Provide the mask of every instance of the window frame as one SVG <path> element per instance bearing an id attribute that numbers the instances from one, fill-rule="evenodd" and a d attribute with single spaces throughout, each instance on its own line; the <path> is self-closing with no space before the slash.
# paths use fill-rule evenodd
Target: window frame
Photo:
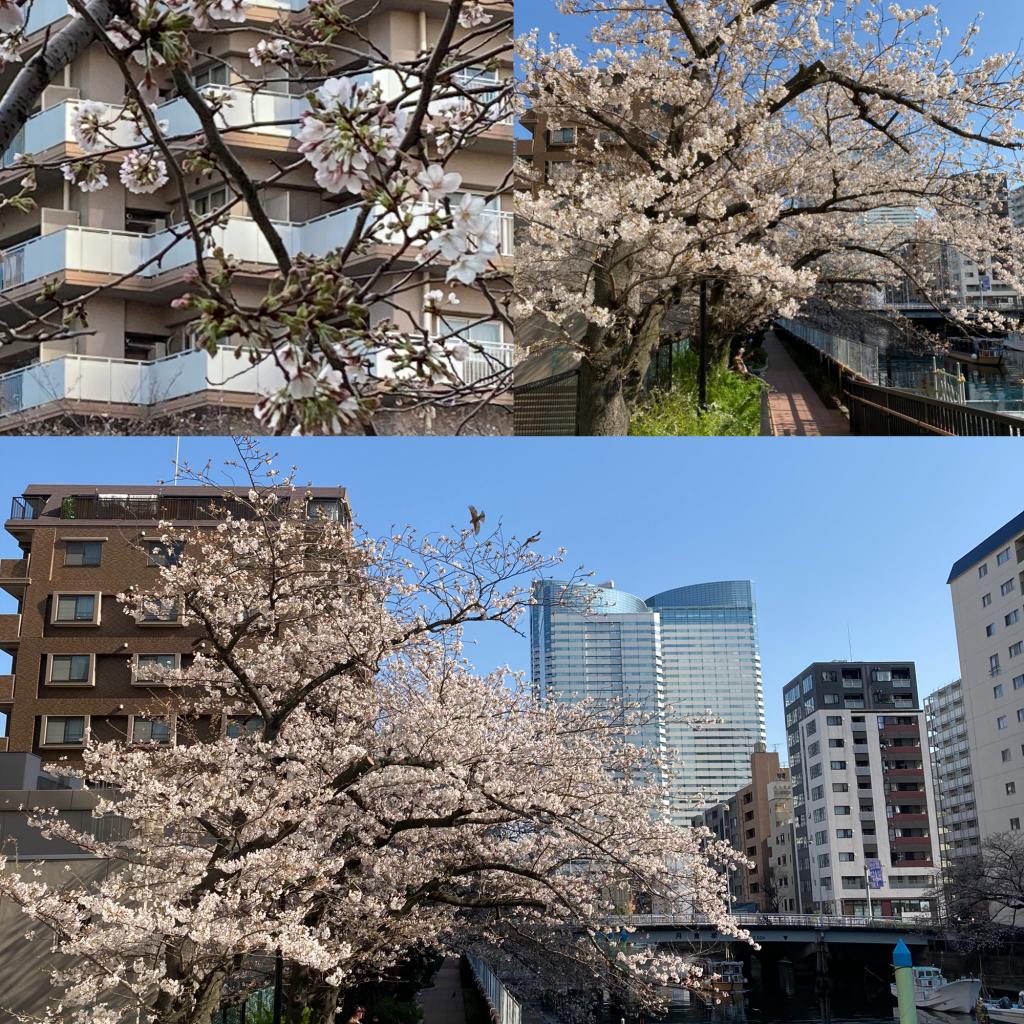
<path id="1" fill-rule="evenodd" d="M 166 716 L 156 716 L 129 714 L 126 741 L 129 746 L 139 748 L 169 748 L 176 745 L 176 735 L 177 715 L 173 714 Z M 134 735 L 134 729 L 136 721 L 167 721 L 169 725 L 169 737 L 167 742 L 158 742 L 150 740 L 135 740 Z"/>
<path id="2" fill-rule="evenodd" d="M 101 624 L 102 602 L 102 591 L 94 592 L 76 590 L 72 591 L 55 591 L 51 595 L 50 625 L 62 627 L 96 627 Z M 59 619 L 57 615 L 61 597 L 85 597 L 92 596 L 94 600 L 94 616 L 92 620 L 73 620 Z"/>
<path id="3" fill-rule="evenodd" d="M 96 654 L 81 652 L 76 653 L 58 652 L 47 652 L 46 657 L 46 668 L 44 678 L 44 685 L 58 687 L 70 687 L 75 688 L 96 687 Z M 53 680 L 53 663 L 55 658 L 69 658 L 80 657 L 88 658 L 89 668 L 87 681 L 71 680 Z"/>
<path id="4" fill-rule="evenodd" d="M 96 568 L 101 567 L 103 555 L 102 545 L 107 541 L 106 537 L 69 536 L 61 539 L 64 550 L 63 568 Z M 68 547 L 73 544 L 94 544 L 99 546 L 99 558 L 96 562 L 68 563 Z"/>
<path id="5" fill-rule="evenodd" d="M 182 618 L 182 603 L 180 600 L 175 603 L 173 607 L 177 609 L 177 615 L 175 619 L 171 620 L 145 618 L 146 614 L 144 610 L 140 608 L 134 613 L 134 619 L 137 626 L 141 628 L 182 628 L 184 624 Z"/>
<path id="6" fill-rule="evenodd" d="M 138 682 L 139 657 L 158 657 L 170 655 L 175 659 L 174 671 L 180 671 L 182 655 L 180 652 L 150 652 L 136 652 L 132 655 L 131 664 L 131 685 L 143 688 L 168 688 L 178 684 L 171 682 Z"/>
<path id="7" fill-rule="evenodd" d="M 64 749 L 75 750 L 82 749 L 89 742 L 91 726 L 91 715 L 49 715 L 45 714 L 40 716 L 39 749 Z M 48 722 L 52 719 L 72 719 L 79 718 L 83 719 L 83 738 L 81 742 L 69 743 L 46 743 L 46 734 Z"/>

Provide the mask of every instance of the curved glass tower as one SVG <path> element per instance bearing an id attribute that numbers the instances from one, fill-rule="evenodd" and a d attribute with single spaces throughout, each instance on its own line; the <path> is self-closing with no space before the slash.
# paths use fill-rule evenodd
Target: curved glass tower
<path id="1" fill-rule="evenodd" d="M 608 583 L 593 585 L 546 580 L 535 582 L 531 612 L 531 655 L 534 686 L 541 698 L 568 702 L 586 697 L 616 706 L 622 702 L 640 706 L 652 720 L 629 739 L 656 751 L 667 770 L 673 820 L 688 825 L 696 809 L 736 792 L 749 781 L 750 754 L 765 737 L 764 710 L 752 583 L 744 580 L 682 586 L 643 600 Z M 716 716 L 722 723 L 695 728 L 682 721 L 687 715 Z"/>

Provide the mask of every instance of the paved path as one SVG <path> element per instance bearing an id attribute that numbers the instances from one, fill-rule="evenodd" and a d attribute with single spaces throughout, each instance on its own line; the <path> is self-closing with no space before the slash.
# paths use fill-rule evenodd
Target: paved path
<path id="1" fill-rule="evenodd" d="M 420 992 L 417 997 L 423 1012 L 423 1024 L 465 1024 L 466 1020 L 459 957 L 451 957 L 446 958 L 434 978 L 433 986 Z"/>
<path id="2" fill-rule="evenodd" d="M 845 416 L 837 410 L 827 408 L 783 346 L 774 332 L 768 332 L 764 345 L 768 362 L 763 378 L 770 386 L 769 400 L 774 436 L 828 436 L 849 434 L 849 425 Z"/>

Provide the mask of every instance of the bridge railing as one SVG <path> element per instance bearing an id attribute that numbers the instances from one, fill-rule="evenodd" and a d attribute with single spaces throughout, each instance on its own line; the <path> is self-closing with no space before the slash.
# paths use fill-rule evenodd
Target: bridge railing
<path id="1" fill-rule="evenodd" d="M 839 395 L 849 411 L 851 434 L 866 436 L 1024 436 L 1024 418 L 999 413 L 945 401 L 908 391 L 881 386 L 865 376 L 860 368 L 848 364 L 814 340 L 807 340 L 811 333 L 822 334 L 796 321 L 778 320 L 775 328 L 803 346 L 817 358 L 821 372 L 834 392 Z"/>
<path id="2" fill-rule="evenodd" d="M 522 1024 L 522 1008 L 520 1002 L 515 998 L 482 958 L 473 954 L 467 954 L 467 959 L 475 979 L 492 1012 L 493 1018 L 498 1024 Z"/>
<path id="3" fill-rule="evenodd" d="M 737 913 L 731 916 L 731 920 L 742 928 L 761 927 L 780 927 L 825 929 L 836 928 L 876 928 L 905 929 L 914 925 L 920 925 L 920 921 L 894 918 L 830 915 Z M 713 927 L 716 922 L 704 915 L 623 915 L 608 919 L 611 927 L 657 927 L 690 928 Z"/>

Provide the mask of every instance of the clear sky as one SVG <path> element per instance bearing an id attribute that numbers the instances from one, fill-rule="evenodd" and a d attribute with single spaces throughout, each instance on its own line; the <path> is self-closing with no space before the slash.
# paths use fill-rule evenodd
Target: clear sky
<path id="1" fill-rule="evenodd" d="M 1024 2 L 1020 0 L 936 0 L 943 20 L 955 37 L 979 13 L 983 13 L 982 32 L 976 49 L 979 54 L 1014 50 L 1024 36 Z M 563 44 L 589 45 L 588 19 L 583 16 L 562 16 L 553 0 L 515 0 L 515 20 L 517 33 L 523 33 L 538 27 L 543 42 L 551 32 L 556 33 Z M 922 7 L 922 3 L 904 3 L 908 7 Z"/>
<path id="2" fill-rule="evenodd" d="M 951 563 L 1024 508 L 1018 439 L 829 439 L 799 441 L 735 439 L 344 439 L 270 439 L 284 466 L 299 465 L 299 482 L 347 486 L 356 518 L 374 534 L 401 522 L 427 531 L 465 523 L 470 502 L 523 538 L 540 529 L 544 550 L 566 546 L 569 566 L 582 564 L 643 598 L 676 585 L 746 577 L 755 581 L 770 745 L 784 746 L 780 688 L 811 661 L 847 657 L 851 648 L 856 659 L 915 659 L 923 694 L 959 676 L 947 577 Z M 10 498 L 31 482 L 152 484 L 173 474 L 174 439 L 96 439 L 0 438 L 0 507 L 7 516 Z M 504 664 L 528 670 L 528 640 L 497 626 L 476 629 L 472 657 L 481 670 Z M 232 449 L 227 438 L 183 438 L 182 457 L 196 463 L 225 458 Z M 14 541 L 3 534 L 0 558 L 16 555 Z"/>

